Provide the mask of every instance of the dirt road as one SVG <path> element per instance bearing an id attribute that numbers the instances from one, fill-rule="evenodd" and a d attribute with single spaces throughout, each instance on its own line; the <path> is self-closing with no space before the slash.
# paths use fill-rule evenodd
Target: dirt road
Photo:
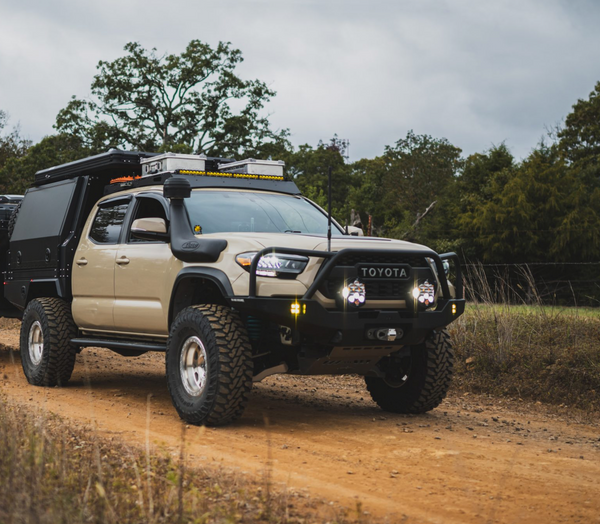
<path id="1" fill-rule="evenodd" d="M 307 488 L 312 495 L 353 509 L 358 502 L 378 520 L 392 522 L 482 523 L 495 522 L 511 523 L 600 522 L 600 429 L 597 424 L 581 424 L 566 415 L 551 414 L 542 406 L 471 396 L 452 396 L 439 408 L 423 416 L 401 416 L 382 412 L 371 402 L 360 378 L 288 377 L 272 377 L 255 386 L 249 407 L 241 420 L 230 427 L 215 429 L 190 427 L 186 431 L 189 455 L 195 464 L 217 463 L 262 475 L 267 467 L 274 479 L 292 488 Z M 150 440 L 158 445 L 178 448 L 181 436 L 181 423 L 171 404 L 164 378 L 163 355 L 151 354 L 128 359 L 100 349 L 87 349 L 80 355 L 69 387 L 44 389 L 29 386 L 22 374 L 18 351 L 18 330 L 0 330 L 0 362 L 1 392 L 16 401 L 39 406 L 80 424 L 94 422 L 102 432 L 117 434 L 127 442 L 144 444 L 149 410 Z"/>

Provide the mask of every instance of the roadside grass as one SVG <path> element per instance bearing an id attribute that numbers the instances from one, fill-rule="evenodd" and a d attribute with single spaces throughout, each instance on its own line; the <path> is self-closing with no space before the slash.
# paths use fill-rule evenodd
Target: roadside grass
<path id="1" fill-rule="evenodd" d="M 267 470 L 262 480 L 251 479 L 240 474 L 210 466 L 191 467 L 192 460 L 198 465 L 198 458 L 185 457 L 185 429 L 182 424 L 182 447 L 174 456 L 166 451 L 147 451 L 126 446 L 116 439 L 101 436 L 91 429 L 76 428 L 52 414 L 8 402 L 0 396 L 0 523 L 99 523 L 290 523 L 329 522 L 343 524 L 369 521 L 363 514 L 359 505 L 354 511 L 330 506 L 323 501 L 310 499 L 304 493 L 274 488 Z"/>
<path id="2" fill-rule="evenodd" d="M 561 308 L 544 305 L 532 285 L 533 299 L 530 304 L 515 304 L 519 297 L 508 288 L 491 290 L 480 274 L 474 273 L 467 281 L 467 286 L 477 287 L 478 300 L 468 303 L 465 313 L 450 326 L 457 358 L 455 386 L 470 391 L 523 398 L 577 408 L 593 413 L 600 412 L 600 311 L 589 308 Z"/>
<path id="3" fill-rule="evenodd" d="M 540 313 L 553 316 L 576 317 L 583 317 L 600 319 L 600 308 L 563 306 L 548 305 L 540 304 L 531 305 L 525 304 L 510 304 L 511 310 L 515 313 L 523 314 L 534 313 Z M 487 304 L 474 302 L 468 304 L 468 307 L 476 307 L 482 309 L 488 308 Z"/>

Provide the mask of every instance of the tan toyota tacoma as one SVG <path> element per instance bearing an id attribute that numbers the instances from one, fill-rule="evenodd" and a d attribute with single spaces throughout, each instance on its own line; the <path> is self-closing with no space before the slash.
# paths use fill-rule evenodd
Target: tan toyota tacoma
<path id="1" fill-rule="evenodd" d="M 439 255 L 423 246 L 397 240 L 359 236 L 359 230 L 340 227 L 318 206 L 301 195 L 295 183 L 285 178 L 283 162 L 208 158 L 202 155 L 152 154 L 112 150 L 107 153 L 38 172 L 15 215 L 6 258 L 4 297 L 22 317 L 20 347 L 24 373 L 31 384 L 39 386 L 65 385 L 71 376 L 77 352 L 86 347 L 104 347 L 129 357 L 152 351 L 166 352 L 166 379 L 174 406 L 182 418 L 192 424 L 223 425 L 241 416 L 254 382 L 276 373 L 363 375 L 373 400 L 386 411 L 417 414 L 436 408 L 445 396 L 452 376 L 453 353 L 445 327 L 465 311 L 459 262 L 455 254 Z"/>

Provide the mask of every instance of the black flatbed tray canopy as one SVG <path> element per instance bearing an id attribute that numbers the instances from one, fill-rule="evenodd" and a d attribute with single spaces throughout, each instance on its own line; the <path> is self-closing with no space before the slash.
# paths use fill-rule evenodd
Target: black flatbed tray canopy
<path id="1" fill-rule="evenodd" d="M 106 177 L 106 184 L 111 179 L 126 176 L 139 176 L 141 173 L 140 159 L 151 157 L 158 153 L 150 153 L 131 151 L 124 151 L 117 149 L 111 149 L 108 152 L 67 163 L 39 171 L 35 174 L 34 185 L 38 186 L 67 179 L 88 175 L 93 176 Z"/>

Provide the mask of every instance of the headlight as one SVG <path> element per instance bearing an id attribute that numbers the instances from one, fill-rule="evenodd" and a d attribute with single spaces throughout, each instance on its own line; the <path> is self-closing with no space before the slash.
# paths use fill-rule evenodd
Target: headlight
<path id="1" fill-rule="evenodd" d="M 263 255 L 260 259 L 258 263 L 256 274 L 260 276 L 287 278 L 291 278 L 303 272 L 308 262 L 308 257 L 296 255 L 282 254 L 277 254 L 276 253 Z M 236 256 L 236 262 L 247 271 L 249 271 L 253 260 L 258 252 L 249 252 L 240 254 Z"/>

